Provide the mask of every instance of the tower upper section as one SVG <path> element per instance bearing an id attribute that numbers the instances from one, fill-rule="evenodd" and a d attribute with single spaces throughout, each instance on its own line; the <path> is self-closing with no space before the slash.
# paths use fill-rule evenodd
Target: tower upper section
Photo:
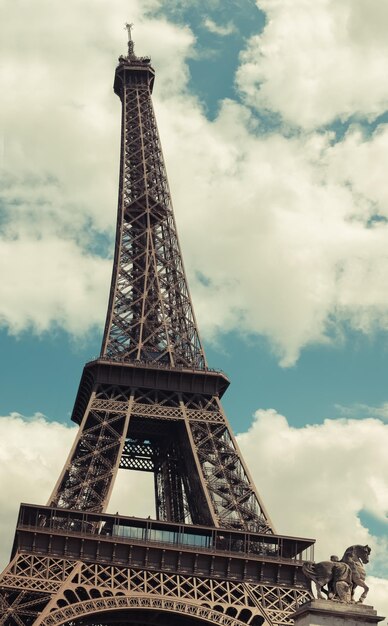
<path id="1" fill-rule="evenodd" d="M 118 209 L 114 263 L 108 309 L 101 355 L 123 362 L 158 362 L 170 367 L 180 366 L 206 370 L 205 355 L 200 341 L 183 265 L 173 212 L 166 171 L 151 98 L 155 73 L 148 57 L 136 57 L 131 36 L 131 26 L 127 25 L 129 36 L 127 57 L 121 56 L 115 73 L 114 90 L 122 102 L 121 146 Z"/>
<path id="2" fill-rule="evenodd" d="M 137 57 L 134 52 L 134 44 L 131 33 L 133 24 L 127 24 L 126 27 L 128 31 L 128 52 L 127 56 L 119 56 L 119 64 L 115 71 L 114 92 L 122 99 L 123 87 L 128 84 L 138 85 L 142 85 L 147 88 L 152 92 L 155 74 L 154 70 L 150 64 L 151 59 L 145 56 L 141 57 Z"/>

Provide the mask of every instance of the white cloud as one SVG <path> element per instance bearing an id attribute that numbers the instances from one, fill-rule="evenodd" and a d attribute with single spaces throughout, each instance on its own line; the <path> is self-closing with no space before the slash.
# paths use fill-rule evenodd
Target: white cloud
<path id="1" fill-rule="evenodd" d="M 385 34 L 388 23 L 388 5 L 380 0 L 316 0 L 312 3 L 305 0 L 282 2 L 278 0 L 257 0 L 257 6 L 268 14 L 266 27 L 260 35 L 253 36 L 241 58 L 242 62 L 237 77 L 239 87 L 251 105 L 280 113 L 287 122 L 309 129 L 332 122 L 336 118 L 346 119 L 352 116 L 360 116 L 373 119 L 385 111 L 388 104 L 387 64 L 388 46 Z"/>
<path id="2" fill-rule="evenodd" d="M 385 538 L 376 537 L 362 525 L 358 516 L 361 511 L 367 511 L 378 519 L 386 520 L 388 512 L 388 489 L 385 479 L 388 472 L 388 458 L 386 453 L 388 442 L 388 425 L 377 419 L 370 418 L 355 420 L 340 419 L 326 420 L 323 424 L 294 428 L 290 426 L 285 418 L 272 409 L 256 411 L 254 422 L 248 431 L 237 436 L 239 445 L 278 532 L 291 535 L 317 538 L 316 560 L 327 560 L 332 553 L 342 555 L 347 547 L 354 544 L 369 544 L 372 548 L 372 561 L 369 572 L 379 576 L 388 576 L 387 566 L 388 544 Z"/>
<path id="3" fill-rule="evenodd" d="M 376 130 L 371 137 L 363 130 L 362 126 L 352 125 L 342 141 L 335 143 L 327 152 L 325 158 L 330 178 L 338 184 L 350 186 L 355 197 L 368 199 L 371 213 L 388 218 L 388 184 L 384 178 L 386 157 L 388 149 L 388 124 L 383 123 L 378 125 Z"/>
<path id="4" fill-rule="evenodd" d="M 387 475 L 388 461 L 386 453 L 388 442 L 388 426 L 376 419 L 354 420 L 326 420 L 324 424 L 291 429 L 284 417 L 271 410 L 258 410 L 250 430 L 237 436 L 240 446 L 262 497 L 274 519 L 278 531 L 285 534 L 317 538 L 316 560 L 326 559 L 332 553 L 342 554 L 347 546 L 359 543 L 372 545 L 372 562 L 367 568 L 368 584 L 372 587 L 367 601 L 373 603 L 380 614 L 388 613 L 388 574 L 387 567 L 388 545 L 384 538 L 375 537 L 359 522 L 358 513 L 364 508 L 380 517 L 388 511 L 388 491 L 381 478 Z M 76 430 L 57 423 L 49 423 L 40 415 L 29 419 L 13 414 L 0 419 L 0 456 L 2 471 L 3 488 L 0 492 L 2 550 L 0 556 L 3 566 L 8 560 L 20 501 L 42 504 L 47 501 L 72 443 Z M 135 472 L 122 472 L 114 489 L 109 511 L 141 516 L 154 515 L 153 492 L 148 476 Z"/>
<path id="5" fill-rule="evenodd" d="M 215 21 L 209 18 L 206 18 L 203 23 L 204 27 L 210 32 L 222 36 L 226 36 L 232 34 L 236 29 L 234 25 L 231 21 L 224 25 L 217 24 Z"/>
<path id="6" fill-rule="evenodd" d="M 54 487 L 54 482 L 58 476 L 64 462 L 70 449 L 76 430 L 55 422 L 50 423 L 40 414 L 28 419 L 24 418 L 20 415 L 14 413 L 8 416 L 0 418 L 0 453 L 2 488 L 0 492 L 1 512 L 0 530 L 2 539 L 0 550 L 1 569 L 9 559 L 20 502 L 46 504 Z"/>
<path id="7" fill-rule="evenodd" d="M 55 483 L 66 460 L 77 431 L 76 426 L 69 427 L 56 422 L 48 422 L 44 416 L 37 414 L 29 419 L 13 412 L 10 416 L 0 417 L 0 452 L 1 474 L 0 507 L 1 511 L 0 530 L 2 540 L 0 548 L 0 571 L 7 564 L 10 555 L 19 506 L 21 502 L 33 504 L 46 504 L 53 490 Z M 150 475 L 137 472 L 119 472 L 117 482 L 113 491 L 108 512 L 117 512 L 146 517 L 149 513 L 153 514 L 154 509 L 153 496 L 153 487 L 150 483 Z"/>
<path id="8" fill-rule="evenodd" d="M 117 475 L 107 511 L 109 513 L 114 513 L 118 512 L 122 515 L 132 515 L 145 518 L 149 516 L 155 518 L 154 478 L 152 473 L 132 472 L 121 469 Z"/>
<path id="9" fill-rule="evenodd" d="M 388 420 L 388 402 L 386 402 L 381 405 L 377 407 L 369 406 L 365 404 L 358 403 L 348 406 L 338 405 L 340 404 L 335 405 L 336 410 L 338 411 L 340 416 L 350 418 L 358 418 L 367 416 L 372 417 L 378 418 L 384 420 Z"/>
<path id="10" fill-rule="evenodd" d="M 46 235 L 42 240 L 25 237 L 3 240 L 0 249 L 0 275 L 8 278 L 0 282 L 0 326 L 6 324 L 11 333 L 15 334 L 28 327 L 39 333 L 46 331 L 55 323 L 75 335 L 86 332 L 94 324 L 102 328 L 108 293 L 111 262 L 94 255 L 85 253 L 74 241 Z"/>
<path id="11" fill-rule="evenodd" d="M 356 182 L 359 172 L 362 180 L 365 161 L 356 150 L 346 153 L 348 161 L 346 176 L 336 164 L 340 159 L 341 146 L 333 147 L 331 133 L 304 135 L 287 138 L 275 133 L 265 136 L 258 135 L 254 120 L 245 108 L 231 101 L 224 102 L 218 118 L 212 124 L 206 120 L 189 99 L 174 108 L 174 117 L 164 102 L 159 108 L 159 116 L 167 141 L 166 153 L 178 219 L 182 235 L 184 253 L 190 269 L 199 271 L 207 280 L 207 285 L 192 273 L 190 278 L 201 328 L 209 335 L 237 328 L 242 332 L 263 334 L 270 339 L 284 365 L 293 364 L 302 347 L 312 343 L 325 343 L 340 338 L 344 321 L 354 328 L 366 333 L 388 328 L 387 302 L 384 294 L 388 265 L 386 253 L 387 225 L 383 222 L 370 229 L 369 220 L 374 213 L 385 210 L 382 197 L 386 188 L 385 175 L 379 167 L 375 174 L 376 187 L 381 189 L 370 194 L 358 192 Z M 373 153 L 381 142 L 380 130 L 359 148 Z M 204 246 L 203 233 L 209 233 L 209 244 Z M 181 141 L 181 149 L 177 150 L 177 136 Z M 378 193 L 382 204 L 376 207 Z M 346 140 L 353 141 L 351 131 Z"/>
<path id="12" fill-rule="evenodd" d="M 368 582 L 369 587 L 370 585 L 370 590 L 367 597 L 366 603 L 376 607 L 377 612 L 380 616 L 384 617 L 388 617 L 388 580 L 374 577 L 369 577 Z M 385 624 L 382 621 L 381 624 Z"/>

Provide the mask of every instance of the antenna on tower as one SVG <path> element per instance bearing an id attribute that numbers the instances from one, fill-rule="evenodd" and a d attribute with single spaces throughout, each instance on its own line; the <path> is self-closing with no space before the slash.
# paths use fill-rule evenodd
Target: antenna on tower
<path id="1" fill-rule="evenodd" d="M 126 22 L 125 27 L 128 33 L 128 57 L 132 59 L 135 55 L 134 54 L 134 43 L 132 39 L 132 30 L 134 26 L 133 23 L 127 23 Z"/>

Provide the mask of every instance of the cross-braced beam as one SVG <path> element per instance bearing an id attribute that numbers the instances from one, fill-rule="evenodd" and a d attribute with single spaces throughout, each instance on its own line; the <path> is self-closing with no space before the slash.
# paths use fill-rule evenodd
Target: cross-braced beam
<path id="1" fill-rule="evenodd" d="M 172 366 L 181 365 L 202 369 L 207 365 L 200 341 L 186 280 L 176 229 L 165 167 L 151 99 L 153 71 L 149 64 L 139 64 L 135 59 L 122 59 L 116 73 L 115 89 L 122 101 L 122 132 L 118 214 L 115 257 L 107 318 L 101 354 L 124 361 L 135 360 L 163 362 Z"/>

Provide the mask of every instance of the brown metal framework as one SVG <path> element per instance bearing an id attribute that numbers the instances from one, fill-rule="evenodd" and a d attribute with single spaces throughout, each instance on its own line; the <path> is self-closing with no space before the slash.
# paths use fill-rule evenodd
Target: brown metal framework
<path id="1" fill-rule="evenodd" d="M 22 505 L 10 564 L 0 578 L 0 626 L 55 626 L 61 624 L 163 624 L 212 622 L 226 626 L 291 624 L 290 616 L 296 606 L 310 597 L 309 586 L 300 569 L 303 551 L 314 542 L 277 536 L 242 457 L 219 400 L 230 382 L 223 373 L 209 370 L 200 341 L 184 271 L 158 133 L 151 100 L 154 72 L 149 59 L 136 57 L 130 39 L 128 55 L 119 59 L 113 88 L 122 101 L 122 126 L 118 214 L 114 263 L 107 316 L 100 358 L 85 365 L 71 418 L 81 427 L 46 508 Z M 118 469 L 152 472 L 154 476 L 156 522 L 104 515 Z"/>
<path id="2" fill-rule="evenodd" d="M 151 99 L 154 71 L 147 59 L 138 59 L 132 54 L 125 58 L 121 56 L 113 88 L 122 101 L 122 130 L 118 213 L 114 265 L 107 316 L 101 354 L 124 361 L 133 360 L 162 362 L 173 367 L 181 365 L 198 369 L 206 368 L 206 361 L 199 337 L 182 261 L 160 141 Z"/>
<path id="3" fill-rule="evenodd" d="M 21 505 L 12 559 L 2 576 L 2 611 L 0 625 L 29 624 L 36 626 L 54 626 L 68 623 L 109 624 L 114 622 L 163 624 L 163 612 L 168 612 L 168 624 L 182 624 L 182 615 L 225 626 L 290 624 L 293 611 L 311 596 L 302 571 L 303 559 L 311 559 L 311 540 L 190 525 L 186 525 L 47 507 Z"/>

